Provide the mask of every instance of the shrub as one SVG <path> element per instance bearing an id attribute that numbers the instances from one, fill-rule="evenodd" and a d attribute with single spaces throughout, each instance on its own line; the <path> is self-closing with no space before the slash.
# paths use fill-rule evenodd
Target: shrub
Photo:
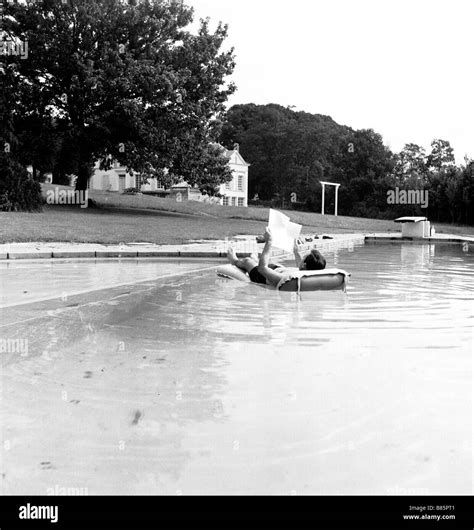
<path id="1" fill-rule="evenodd" d="M 152 196 L 162 198 L 166 198 L 170 197 L 170 193 L 169 192 L 161 191 L 144 191 L 140 194 L 147 196 Z"/>
<path id="2" fill-rule="evenodd" d="M 140 190 L 136 188 L 128 188 L 124 190 L 122 194 L 127 195 L 136 195 L 140 193 Z"/>
<path id="3" fill-rule="evenodd" d="M 0 156 L 0 211 L 41 211 L 43 202 L 41 195 L 41 187 L 39 183 L 29 179 L 27 171 L 23 166 L 6 155 L 2 153 Z"/>

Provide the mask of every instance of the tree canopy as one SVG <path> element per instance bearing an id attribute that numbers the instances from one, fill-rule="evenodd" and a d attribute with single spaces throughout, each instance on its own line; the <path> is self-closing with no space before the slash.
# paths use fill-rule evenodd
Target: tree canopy
<path id="1" fill-rule="evenodd" d="M 2 190 L 4 208 L 21 209 L 22 185 L 29 195 L 25 208 L 38 209 L 40 188 L 26 184 L 27 176 L 21 169 L 28 165 L 61 178 L 70 173 L 77 174 L 77 190 L 85 189 L 96 161 L 107 170 L 114 161 L 146 177 L 156 176 L 166 187 L 183 180 L 212 195 L 232 177 L 225 153 L 214 144 L 219 141 L 230 148 L 237 141 L 246 160 L 250 163 L 249 194 L 280 206 L 321 211 L 321 179 L 341 184 L 339 200 L 340 214 L 392 218 L 398 215 L 429 214 L 434 220 L 473 223 L 474 190 L 471 160 L 458 167 L 448 140 L 434 139 L 429 153 L 415 143 L 408 143 L 400 153 L 394 153 L 384 144 L 382 136 L 372 129 L 356 130 L 337 123 L 329 116 L 300 112 L 275 104 L 238 104 L 226 111 L 226 104 L 236 87 L 228 80 L 235 67 L 234 49 L 226 49 L 227 26 L 220 24 L 212 31 L 208 20 L 201 20 L 197 29 L 191 30 L 194 10 L 179 0 L 46 0 L 22 3 L 4 2 L 2 37 L 4 45 L 0 70 L 0 111 L 4 166 Z M 429 210 L 421 212 L 420 205 L 389 205 L 386 192 L 396 187 L 429 191 Z M 334 198 L 329 190 L 326 205 L 331 209 Z"/>
<path id="2" fill-rule="evenodd" d="M 251 164 L 249 180 L 250 196 L 257 194 L 263 200 L 286 197 L 287 201 L 305 208 L 316 210 L 320 209 L 320 179 L 344 184 L 340 197 L 342 206 L 347 208 L 354 199 L 363 200 L 365 193 L 376 185 L 377 180 L 384 179 L 392 167 L 392 154 L 384 146 L 381 136 L 371 131 L 355 131 L 349 127 L 337 124 L 331 117 L 295 111 L 275 104 L 263 105 L 235 105 L 228 111 L 222 134 L 222 142 L 228 145 L 238 142 L 247 161 Z"/>
<path id="3" fill-rule="evenodd" d="M 15 90 L 15 102 L 10 106 L 9 113 L 18 144 L 16 153 L 19 160 L 44 169 L 76 172 L 78 189 L 85 189 L 94 163 L 98 160 L 106 170 L 114 160 L 146 176 L 155 176 L 169 185 L 183 178 L 189 183 L 214 191 L 215 185 L 229 180 L 230 173 L 222 153 L 208 146 L 218 137 L 227 98 L 235 91 L 234 85 L 226 80 L 235 67 L 233 50 L 223 50 L 228 28 L 221 24 L 212 32 L 208 20 L 202 20 L 196 33 L 189 30 L 194 10 L 179 2 L 148 0 L 129 2 L 113 0 L 80 0 L 64 2 L 46 0 L 26 4 L 6 3 L 4 30 L 10 42 L 28 42 L 28 57 L 7 56 L 4 61 L 3 80 L 8 82 L 4 90 Z M 201 172 L 204 162 L 211 159 L 214 172 Z"/>
<path id="4" fill-rule="evenodd" d="M 370 217 L 394 218 L 403 215 L 429 215 L 432 220 L 467 223 L 474 223 L 472 162 L 467 160 L 464 166 L 456 167 L 453 150 L 448 141 L 440 139 L 433 140 L 429 154 L 421 147 L 413 143 L 407 143 L 400 153 L 394 153 L 384 144 L 382 136 L 371 129 L 357 130 L 337 123 L 328 116 L 299 112 L 274 104 L 264 105 L 247 104 L 233 106 L 228 112 L 222 131 L 222 143 L 229 146 L 238 141 L 245 159 L 251 164 L 249 172 L 249 198 L 259 195 L 256 204 L 264 203 L 321 212 L 321 180 L 341 183 L 339 194 L 339 210 L 341 214 Z M 421 205 L 389 204 L 386 193 L 397 188 L 423 190 L 429 193 L 428 210 L 423 210 Z M 333 208 L 334 192 L 329 189 L 326 201 L 329 210 Z"/>

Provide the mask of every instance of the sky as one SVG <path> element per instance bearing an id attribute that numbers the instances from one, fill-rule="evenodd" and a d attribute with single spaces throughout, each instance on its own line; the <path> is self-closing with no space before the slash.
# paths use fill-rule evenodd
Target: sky
<path id="1" fill-rule="evenodd" d="M 474 0 L 464 0 L 186 0 L 195 10 L 196 18 L 210 18 L 213 29 L 219 21 L 229 24 L 229 37 L 225 46 L 235 48 L 237 66 L 232 77 L 239 90 L 229 99 L 229 105 L 244 103 L 292 105 L 298 110 L 331 116 L 335 121 L 355 129 L 370 128 L 381 134 L 385 143 L 396 153 L 407 143 L 420 144 L 429 154 L 431 141 L 436 138 L 448 140 L 454 149 L 457 163 L 463 162 L 465 154 L 474 159 Z"/>

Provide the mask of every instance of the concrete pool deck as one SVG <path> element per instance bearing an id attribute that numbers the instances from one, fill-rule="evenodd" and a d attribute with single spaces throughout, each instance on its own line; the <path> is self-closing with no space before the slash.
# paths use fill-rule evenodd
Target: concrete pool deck
<path id="1" fill-rule="evenodd" d="M 420 238 L 402 237 L 401 233 L 378 233 L 376 234 L 367 234 L 365 237 L 365 241 L 388 241 L 403 242 L 426 243 L 430 244 L 439 243 L 474 243 L 474 237 L 448 234 L 437 234 L 432 237 Z"/>
<path id="2" fill-rule="evenodd" d="M 237 236 L 226 240 L 215 240 L 197 241 L 182 245 L 157 245 L 145 243 L 135 243 L 115 245 L 107 245 L 90 243 L 44 242 L 10 243 L 0 244 L 0 260 L 7 260 L 66 259 L 149 258 L 225 258 L 228 246 L 232 243 L 241 257 L 249 256 L 254 252 L 261 250 L 263 244 L 257 244 L 255 236 Z M 437 243 L 474 244 L 474 237 L 462 236 L 447 234 L 438 234 L 433 237 L 420 239 L 416 238 L 402 238 L 401 233 L 369 233 L 339 234 L 322 235 L 302 246 L 302 250 L 313 248 L 327 248 L 349 244 L 362 244 L 366 242 L 396 242 Z M 276 248 L 273 252 L 274 257 L 283 257 L 286 253 Z"/>
<path id="3" fill-rule="evenodd" d="M 232 244 L 240 256 L 250 256 L 253 252 L 257 252 L 264 246 L 256 242 L 255 236 L 237 236 L 226 240 L 197 241 L 182 245 L 158 245 L 143 243 L 137 243 L 114 245 L 109 245 L 85 243 L 53 243 L 47 242 L 9 243 L 0 245 L 0 260 L 39 259 L 78 259 L 87 258 L 91 259 L 116 258 L 225 258 L 228 247 Z M 339 234 L 328 236 L 323 236 L 332 239 L 316 239 L 303 246 L 303 248 L 321 244 L 325 245 L 364 242 L 364 234 Z M 287 254 L 283 251 L 275 249 L 272 256 L 283 256 Z"/>

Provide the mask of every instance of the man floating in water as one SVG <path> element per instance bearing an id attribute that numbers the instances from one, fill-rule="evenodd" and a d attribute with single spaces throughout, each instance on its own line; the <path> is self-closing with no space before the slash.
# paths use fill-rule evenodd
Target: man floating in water
<path id="1" fill-rule="evenodd" d="M 261 255 L 260 261 L 256 255 L 249 258 L 239 259 L 236 254 L 233 248 L 229 248 L 227 256 L 230 263 L 249 274 L 250 280 L 255 283 L 270 285 L 277 288 L 284 281 L 288 281 L 289 274 L 291 277 L 291 270 L 283 266 L 269 263 L 273 244 L 271 231 L 268 227 L 264 235 L 265 246 Z M 310 271 L 323 270 L 326 266 L 326 260 L 318 250 L 312 250 L 303 257 L 301 254 L 297 240 L 295 240 L 293 249 L 297 267 L 301 271 L 307 270 Z"/>

